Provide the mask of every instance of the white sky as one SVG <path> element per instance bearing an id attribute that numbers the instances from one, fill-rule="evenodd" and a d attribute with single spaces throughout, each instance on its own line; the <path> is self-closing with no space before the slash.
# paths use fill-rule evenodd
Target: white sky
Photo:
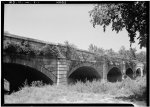
<path id="1" fill-rule="evenodd" d="M 103 31 L 102 27 L 98 26 L 95 27 L 97 28 L 93 28 L 92 24 L 90 22 L 89 11 L 92 10 L 93 6 L 92 4 L 7 4 L 6 6 L 5 4 L 4 23 L 4 30 L 9 32 L 10 33 L 18 35 L 46 41 L 54 43 L 64 43 L 66 40 L 75 45 L 80 49 L 88 50 L 89 45 L 92 44 L 105 49 L 109 49 L 111 48 L 116 51 L 118 51 L 122 45 L 126 47 L 128 50 L 130 46 L 128 34 L 125 29 L 117 35 L 115 31 L 111 31 L 111 27 L 107 27 L 106 32 L 103 32 Z M 133 45 L 138 51 L 138 52 L 142 50 L 138 47 L 137 43 Z M 146 51 L 145 47 L 144 49 L 143 47 L 142 51 Z"/>

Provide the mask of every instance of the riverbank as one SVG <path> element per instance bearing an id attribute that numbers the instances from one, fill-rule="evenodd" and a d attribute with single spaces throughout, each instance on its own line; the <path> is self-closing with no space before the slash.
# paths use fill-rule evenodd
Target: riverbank
<path id="1" fill-rule="evenodd" d="M 20 91 L 15 92 L 9 95 L 5 95 L 4 97 L 5 103 L 21 104 L 32 103 L 38 104 L 39 103 L 49 104 L 56 103 L 54 104 L 63 103 L 94 103 L 98 104 L 111 103 L 123 103 L 132 104 L 138 107 L 142 106 L 146 106 L 146 97 L 144 92 L 146 91 L 146 77 L 140 77 L 135 80 L 127 79 L 121 82 L 112 83 L 108 82 L 104 82 L 96 81 L 91 82 L 87 81 L 86 83 L 78 82 L 74 85 L 58 85 L 60 86 L 52 85 L 54 86 L 48 85 L 43 85 L 38 86 L 36 82 L 31 86 L 29 86 L 27 85 L 20 89 Z"/>

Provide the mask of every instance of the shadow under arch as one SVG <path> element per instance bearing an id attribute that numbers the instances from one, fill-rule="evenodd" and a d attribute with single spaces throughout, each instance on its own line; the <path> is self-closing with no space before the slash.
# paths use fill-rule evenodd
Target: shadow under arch
<path id="1" fill-rule="evenodd" d="M 143 75 L 146 75 L 147 73 L 146 68 L 146 64 L 144 64 Z"/>
<path id="2" fill-rule="evenodd" d="M 86 80 L 89 80 L 91 83 L 91 81 L 101 79 L 101 75 L 96 71 L 96 69 L 90 66 L 82 66 L 77 68 L 69 75 L 68 76 L 68 84 L 75 84 L 77 81 L 86 82 Z"/>
<path id="3" fill-rule="evenodd" d="M 141 69 L 139 68 L 137 68 L 136 73 L 136 77 L 141 76 Z"/>
<path id="4" fill-rule="evenodd" d="M 113 82 L 122 81 L 122 74 L 119 68 L 115 67 L 114 67 L 110 69 L 107 75 L 107 79 L 109 82 Z"/>
<path id="5" fill-rule="evenodd" d="M 19 88 L 23 87 L 25 80 L 29 86 L 33 81 L 41 81 L 45 84 L 51 84 L 52 86 L 53 82 L 51 79 L 41 72 L 35 69 L 24 65 L 13 63 L 3 63 L 3 70 L 4 78 L 8 81 L 10 85 L 10 89 L 9 93 L 14 92 L 19 90 Z"/>
<path id="6" fill-rule="evenodd" d="M 130 77 L 132 79 L 134 79 L 134 74 L 132 69 L 130 68 L 129 67 L 126 71 L 126 75 Z"/>

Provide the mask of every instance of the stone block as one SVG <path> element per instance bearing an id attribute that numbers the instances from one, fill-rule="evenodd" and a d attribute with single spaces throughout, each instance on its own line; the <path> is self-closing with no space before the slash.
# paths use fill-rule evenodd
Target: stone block
<path id="1" fill-rule="evenodd" d="M 67 74 L 67 70 L 59 70 L 59 74 L 62 75 L 63 74 Z"/>

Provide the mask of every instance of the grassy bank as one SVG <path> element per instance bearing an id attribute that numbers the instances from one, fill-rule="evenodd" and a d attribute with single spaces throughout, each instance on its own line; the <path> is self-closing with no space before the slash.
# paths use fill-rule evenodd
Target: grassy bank
<path id="1" fill-rule="evenodd" d="M 101 93 L 113 95 L 118 96 L 128 96 L 133 95 L 142 96 L 143 94 L 146 90 L 146 77 L 138 77 L 134 80 L 129 79 L 131 78 L 127 78 L 121 82 L 114 82 L 116 83 L 107 82 L 95 81 L 91 82 L 87 81 L 86 83 L 78 82 L 76 84 L 69 87 L 71 89 L 69 90 L 74 90 L 78 92 L 93 93 L 97 93 L 101 94 Z"/>
<path id="2" fill-rule="evenodd" d="M 91 103 L 104 103 L 108 102 L 113 103 L 110 101 L 117 100 L 124 100 L 124 99 L 129 101 L 132 100 L 146 100 L 146 77 L 139 77 L 135 80 L 132 80 L 129 78 L 126 79 L 121 82 L 112 83 L 108 82 L 96 81 L 96 80 L 92 82 L 87 81 L 86 83 L 83 83 L 79 81 L 74 85 L 69 85 L 67 86 L 63 85 L 55 86 L 57 85 L 50 86 L 52 85 L 45 85 L 40 82 L 33 82 L 31 87 L 27 84 L 23 85 L 25 86 L 19 89 L 21 90 L 17 92 L 15 92 L 9 95 L 5 95 L 5 103 Z M 108 100 L 110 97 L 110 100 L 109 101 L 104 101 L 107 99 Z"/>

